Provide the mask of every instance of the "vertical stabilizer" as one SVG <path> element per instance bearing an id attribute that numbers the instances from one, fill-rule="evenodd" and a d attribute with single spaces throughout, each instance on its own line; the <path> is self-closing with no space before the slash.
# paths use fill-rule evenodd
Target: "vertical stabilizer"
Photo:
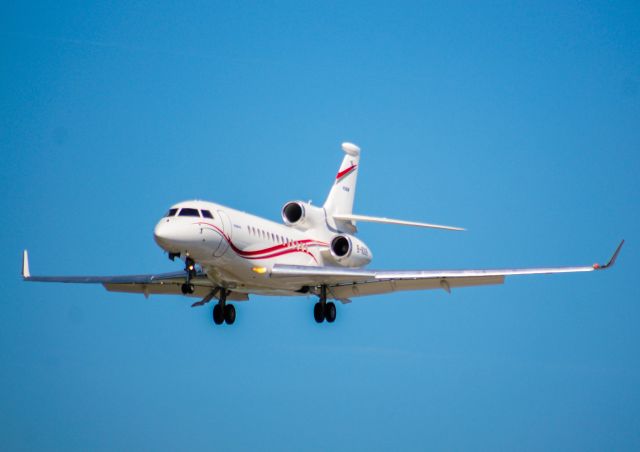
<path id="1" fill-rule="evenodd" d="M 343 151 L 346 153 L 329 194 L 323 206 L 326 211 L 328 216 L 332 216 L 335 214 L 352 214 L 354 199 L 356 188 L 357 177 L 359 166 L 360 148 L 354 144 L 345 142 L 342 146 Z"/>
<path id="2" fill-rule="evenodd" d="M 356 193 L 356 182 L 358 178 L 358 167 L 360 163 L 360 148 L 354 144 L 350 143 L 342 143 L 342 149 L 346 154 L 343 159 L 330 192 L 324 204 L 324 207 L 330 217 L 335 214 L 350 214 L 353 210 L 353 199 Z"/>
<path id="3" fill-rule="evenodd" d="M 26 279 L 30 278 L 31 274 L 30 273 L 29 264 L 28 251 L 24 249 L 23 254 L 22 278 Z"/>

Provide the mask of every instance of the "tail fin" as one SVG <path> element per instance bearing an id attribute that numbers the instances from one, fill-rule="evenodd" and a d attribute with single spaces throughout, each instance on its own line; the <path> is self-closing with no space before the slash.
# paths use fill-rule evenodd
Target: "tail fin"
<path id="1" fill-rule="evenodd" d="M 360 148 L 354 144 L 345 142 L 341 145 L 343 150 L 346 154 L 338 171 L 335 181 L 323 206 L 326 211 L 328 216 L 332 216 L 336 214 L 351 214 L 353 210 L 353 206 L 356 187 L 357 177 L 359 166 Z"/>

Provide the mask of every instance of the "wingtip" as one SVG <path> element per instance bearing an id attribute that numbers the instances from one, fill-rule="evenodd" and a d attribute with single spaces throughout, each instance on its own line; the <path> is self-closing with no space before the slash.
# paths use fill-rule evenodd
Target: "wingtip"
<path id="1" fill-rule="evenodd" d="M 25 249 L 23 252 L 23 256 L 22 275 L 23 279 L 29 279 L 31 275 L 30 272 L 29 266 L 28 251 Z"/>
<path id="2" fill-rule="evenodd" d="M 622 239 L 616 250 L 609 261 L 606 266 L 608 267 L 614 265 L 621 250 L 623 245 L 624 245 L 625 241 L 626 240 Z"/>
<path id="3" fill-rule="evenodd" d="M 621 250 L 621 249 L 625 242 L 624 238 L 617 247 L 615 251 L 608 262 L 604 265 L 594 264 L 594 269 L 598 270 L 602 270 L 613 266 L 615 263 Z"/>

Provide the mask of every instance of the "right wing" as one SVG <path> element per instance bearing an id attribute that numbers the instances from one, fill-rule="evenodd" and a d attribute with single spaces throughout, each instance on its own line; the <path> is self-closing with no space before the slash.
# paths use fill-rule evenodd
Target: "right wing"
<path id="1" fill-rule="evenodd" d="M 603 265 L 596 264 L 589 266 L 553 267 L 508 269 L 445 270 L 403 271 L 374 271 L 333 267 L 290 266 L 286 265 L 275 265 L 270 274 L 270 278 L 284 278 L 289 281 L 296 281 L 303 285 L 314 287 L 326 285 L 331 297 L 339 300 L 348 302 L 351 297 L 388 293 L 398 291 L 437 289 L 443 289 L 449 292 L 453 288 L 485 285 L 502 284 L 506 276 L 586 272 L 605 269 L 614 264 L 624 242 L 624 239 L 619 245 L 607 264 Z"/>
<path id="2" fill-rule="evenodd" d="M 115 292 L 140 293 L 146 296 L 153 294 L 164 294 L 183 295 L 181 291 L 181 285 L 186 282 L 186 273 L 182 271 L 165 273 L 132 275 L 104 276 L 32 276 L 30 272 L 28 254 L 25 249 L 23 256 L 22 276 L 24 281 L 31 282 L 47 282 L 93 284 L 101 284 L 109 291 Z M 204 298 L 212 294 L 216 288 L 212 281 L 208 279 L 205 273 L 200 271 L 190 281 L 194 286 L 194 292 L 186 296 Z M 248 294 L 232 292 L 227 295 L 227 300 L 238 301 L 248 300 Z"/>

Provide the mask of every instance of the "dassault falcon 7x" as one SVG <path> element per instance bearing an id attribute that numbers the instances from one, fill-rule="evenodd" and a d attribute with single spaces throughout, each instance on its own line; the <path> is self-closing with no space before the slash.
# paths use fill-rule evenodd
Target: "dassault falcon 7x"
<path id="1" fill-rule="evenodd" d="M 283 225 L 211 202 L 187 201 L 173 205 L 155 226 L 154 239 L 172 261 L 177 257 L 185 262 L 184 270 L 170 273 L 120 276 L 31 276 L 28 255 L 24 250 L 22 275 L 25 281 L 102 284 L 108 291 L 149 294 L 179 294 L 199 298 L 192 306 L 202 306 L 216 298 L 212 316 L 215 324 L 234 324 L 237 312 L 231 301 L 247 301 L 250 294 L 278 296 L 298 296 L 305 294 L 319 297 L 312 310 L 316 322 L 335 322 L 336 306 L 332 300 L 348 303 L 355 297 L 399 291 L 431 289 L 442 289 L 449 292 L 454 288 L 482 285 L 502 284 L 506 276 L 579 272 L 588 272 L 604 269 L 614 264 L 624 241 L 618 247 L 606 265 L 513 269 L 374 271 L 363 268 L 372 261 L 372 253 L 367 245 L 356 236 L 356 222 L 372 222 L 450 230 L 464 230 L 456 227 L 352 214 L 361 150 L 352 143 L 343 143 L 344 158 L 325 203 L 322 207 L 299 201 L 287 202 L 281 210 Z"/>

